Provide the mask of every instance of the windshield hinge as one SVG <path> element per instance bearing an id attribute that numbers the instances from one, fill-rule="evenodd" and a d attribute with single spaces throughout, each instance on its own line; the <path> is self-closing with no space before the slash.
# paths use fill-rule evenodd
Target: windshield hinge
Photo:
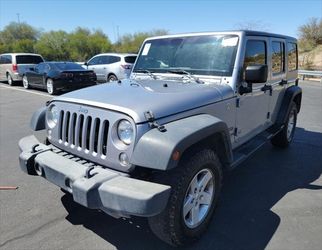
<path id="1" fill-rule="evenodd" d="M 153 115 L 152 111 L 148 111 L 144 112 L 144 115 L 149 125 L 149 126 L 151 129 L 156 128 L 161 132 L 165 132 L 167 131 L 164 125 L 159 125 L 155 119 L 154 115 Z"/>

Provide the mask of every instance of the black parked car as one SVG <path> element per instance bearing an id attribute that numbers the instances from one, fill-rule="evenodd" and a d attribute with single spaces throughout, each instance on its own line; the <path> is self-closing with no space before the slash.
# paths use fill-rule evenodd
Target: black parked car
<path id="1" fill-rule="evenodd" d="M 23 75 L 23 86 L 27 89 L 31 87 L 46 89 L 49 94 L 55 94 L 61 90 L 73 90 L 94 85 L 96 84 L 97 78 L 95 73 L 91 70 L 86 70 L 78 64 L 71 62 L 43 62 L 32 68 Z"/>

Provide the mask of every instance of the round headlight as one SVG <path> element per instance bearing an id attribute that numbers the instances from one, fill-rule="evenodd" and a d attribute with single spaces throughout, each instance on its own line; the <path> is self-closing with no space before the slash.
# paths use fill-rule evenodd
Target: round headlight
<path id="1" fill-rule="evenodd" d="M 134 132 L 132 124 L 129 121 L 125 120 L 121 120 L 118 125 L 117 132 L 119 138 L 124 144 L 128 145 L 132 143 L 133 139 Z"/>
<path id="2" fill-rule="evenodd" d="M 56 125 L 58 121 L 59 115 L 59 113 L 58 108 L 54 105 L 53 105 L 49 107 L 47 114 L 47 123 L 50 128 L 54 128 Z"/>

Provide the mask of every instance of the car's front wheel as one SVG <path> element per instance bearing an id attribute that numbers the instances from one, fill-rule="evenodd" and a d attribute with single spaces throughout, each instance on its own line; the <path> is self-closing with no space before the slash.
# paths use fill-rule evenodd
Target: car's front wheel
<path id="1" fill-rule="evenodd" d="M 57 91 L 55 87 L 54 82 L 51 78 L 49 78 L 46 80 L 46 84 L 47 92 L 51 95 L 53 95 L 57 93 Z"/>
<path id="2" fill-rule="evenodd" d="M 182 161 L 180 165 L 174 170 L 170 171 L 163 176 L 159 178 L 160 182 L 171 186 L 172 188 L 167 206 L 163 212 L 153 217 L 149 218 L 149 225 L 157 237 L 171 245 L 177 246 L 184 245 L 197 239 L 203 234 L 210 222 L 221 191 L 222 181 L 223 174 L 221 164 L 217 156 L 212 150 L 204 149 L 193 154 Z"/>
<path id="3" fill-rule="evenodd" d="M 29 89 L 30 88 L 27 76 L 25 75 L 24 75 L 22 80 L 23 84 L 23 86 L 25 89 Z"/>

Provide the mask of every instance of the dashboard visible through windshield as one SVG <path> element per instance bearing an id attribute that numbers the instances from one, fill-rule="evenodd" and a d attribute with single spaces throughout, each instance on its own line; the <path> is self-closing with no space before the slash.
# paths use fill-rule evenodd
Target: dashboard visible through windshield
<path id="1" fill-rule="evenodd" d="M 201 36 L 173 37 L 150 40 L 146 41 L 142 48 L 133 72 L 147 71 L 153 73 L 170 73 L 176 70 L 183 70 L 191 74 L 202 75 L 227 76 L 231 76 L 233 70 L 238 44 L 238 35 L 205 35 Z"/>

